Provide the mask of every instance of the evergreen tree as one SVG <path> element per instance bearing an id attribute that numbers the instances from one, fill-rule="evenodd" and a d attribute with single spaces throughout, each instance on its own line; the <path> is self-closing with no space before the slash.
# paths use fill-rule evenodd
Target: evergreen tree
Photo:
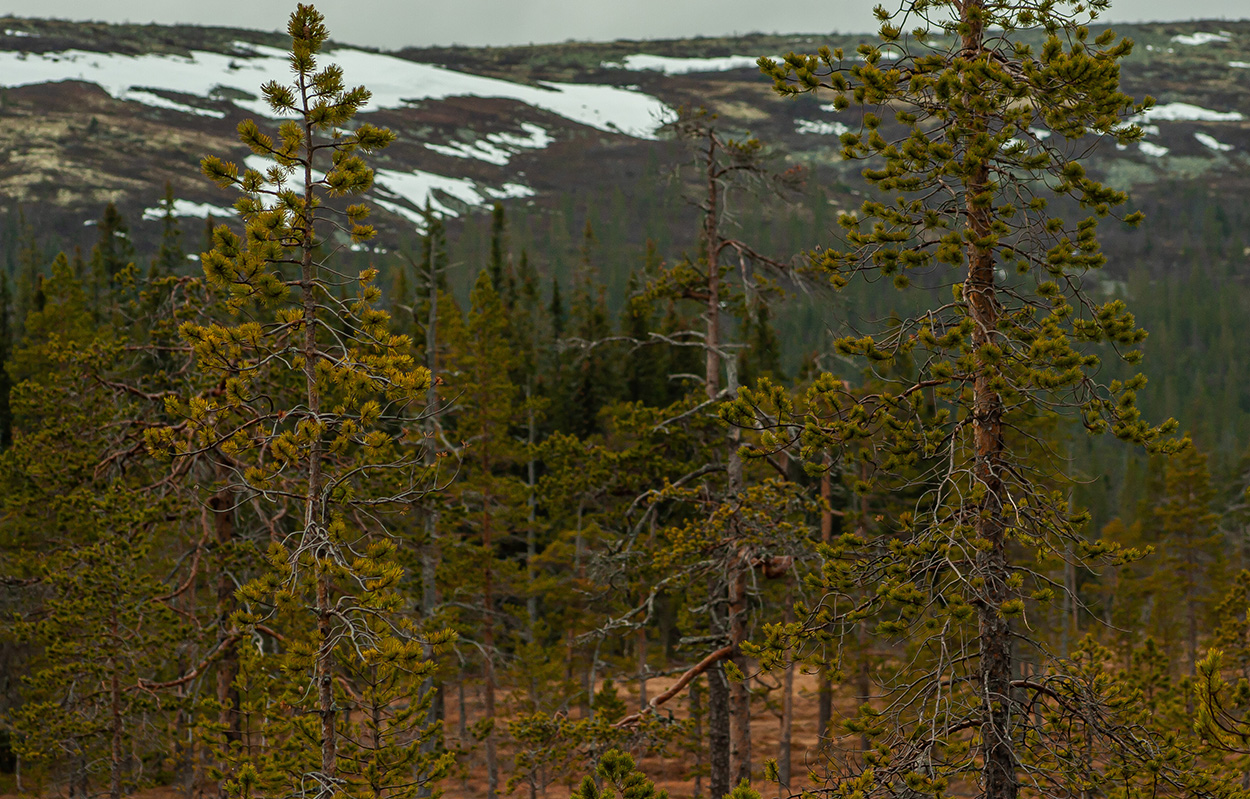
<path id="1" fill-rule="evenodd" d="M 861 62 L 835 48 L 760 64 L 785 96 L 827 88 L 837 109 L 859 106 L 863 124 L 842 138 L 845 157 L 870 159 L 864 178 L 888 199 L 866 199 L 856 217 L 842 217 L 844 244 L 814 254 L 818 270 L 839 288 L 858 276 L 882 275 L 904 289 L 914 273 L 950 270 L 954 297 L 880 334 L 839 339 L 838 351 L 880 366 L 906 355 L 920 366 L 917 377 L 893 378 L 894 387 L 869 400 L 855 398 L 831 374 L 820 377 L 810 393 L 828 407 L 797 422 L 805 455 L 815 464 L 829 448 L 870 462 L 881 475 L 899 474 L 932 456 L 942 467 L 924 501 L 891 522 L 899 540 L 884 550 L 849 534 L 828 555 L 836 565 L 825 585 L 855 608 L 835 618 L 843 627 L 871 617 L 878 635 L 906 640 L 915 664 L 881 685 L 883 708 L 865 707 L 848 729 L 868 736 L 874 748 L 857 763 L 845 758 L 835 784 L 872 796 L 906 791 L 938 795 L 954 780 L 971 780 L 985 799 L 1016 799 L 1025 776 L 1044 793 L 1064 793 L 1118 781 L 1134 771 L 1103 764 L 1101 753 L 1122 748 L 1131 728 L 1099 680 L 1066 679 L 1067 669 L 1044 647 L 1035 653 L 1043 677 L 1020 680 L 1017 631 L 1030 611 L 1055 596 L 1046 580 L 1035 581 L 1027 563 L 1050 558 L 1109 558 L 1113 563 L 1133 554 L 1081 537 L 1082 515 L 1069 509 L 1065 493 L 1051 489 L 1063 476 L 1064 464 L 1048 459 L 1029 429 L 1053 410 L 1067 410 L 1094 433 L 1107 432 L 1153 450 L 1174 451 L 1180 444 L 1166 439 L 1176 423 L 1153 428 L 1142 421 L 1134 400 L 1145 378 L 1098 382 L 1100 358 L 1091 345 L 1107 342 L 1134 364 L 1144 335 L 1121 300 L 1095 303 L 1082 292 L 1079 276 L 1103 265 L 1096 224 L 1128 199 L 1091 178 L 1061 143 L 1091 134 L 1133 142 L 1142 132 L 1122 119 L 1142 108 L 1120 92 L 1118 62 L 1132 47 L 1109 30 L 1092 38 L 1083 21 L 1106 9 L 1101 0 L 1069 8 L 1049 2 L 906 2 L 897 18 L 880 8 L 882 44 L 860 46 Z M 725 411 L 729 419 L 747 424 L 759 403 L 785 416 L 790 401 L 766 384 Z M 1140 738 L 1126 755 L 1152 765 L 1170 761 L 1167 738 Z M 1091 214 L 1073 225 L 1049 210 L 1051 194 Z M 1203 779 L 1182 767 L 1153 775 L 1182 790 Z M 1071 763 L 1062 756 L 1077 745 L 1091 747 L 1093 756 Z M 1102 721 L 1077 731 L 1065 719 L 1096 716 Z M 925 419 L 923 404 L 935 396 L 937 413 Z M 1050 128 L 1054 141 L 1036 135 L 1039 124 Z M 877 113 L 890 108 L 892 123 Z"/>
<path id="2" fill-rule="evenodd" d="M 200 258 L 209 284 L 227 296 L 231 310 L 249 309 L 247 320 L 234 324 L 185 322 L 181 330 L 202 371 L 222 381 L 219 394 L 169 403 L 184 420 L 179 426 L 149 431 L 148 447 L 181 458 L 216 447 L 237 495 L 267 500 L 297 519 L 271 539 L 266 570 L 240 590 L 237 621 L 251 630 L 271 629 L 285 641 L 279 652 L 243 663 L 241 695 L 283 710 L 265 713 L 258 722 L 264 747 L 231 748 L 228 791 L 244 796 L 257 792 L 335 794 L 365 785 L 380 793 L 413 792 L 446 768 L 445 758 L 410 754 L 429 731 L 422 712 L 378 722 L 396 734 L 361 735 L 352 709 L 391 712 L 390 698 L 416 689 L 432 668 L 422 653 L 431 642 L 403 614 L 395 543 L 377 510 L 407 504 L 427 491 L 437 478 L 424 459 L 422 442 L 409 437 L 406 426 L 417 421 L 431 381 L 429 371 L 413 362 L 410 339 L 391 333 L 371 268 L 359 273 L 356 298 L 342 303 L 334 296 L 340 275 L 325 260 L 320 237 L 338 229 L 359 243 L 374 236 L 361 203 L 336 212 L 326 202 L 361 193 L 370 187 L 373 173 L 360 156 L 389 146 L 395 134 L 367 123 L 348 125 L 371 95 L 364 87 L 346 88 L 340 66 L 318 67 L 319 54 L 328 37 L 323 17 L 303 4 L 290 17 L 292 85 L 268 82 L 261 89 L 275 115 L 292 115 L 273 138 L 248 119 L 238 125 L 241 141 L 273 164 L 263 172 L 208 157 L 202 163 L 204 173 L 221 186 L 242 191 L 237 207 L 247 230 L 242 240 L 223 225 L 214 230 L 214 248 Z"/>
<path id="3" fill-rule="evenodd" d="M 153 275 L 171 275 L 182 269 L 186 261 L 186 256 L 181 243 L 181 231 L 174 210 L 175 199 L 171 182 L 166 182 L 165 193 L 160 204 L 162 211 L 161 219 L 162 229 L 161 241 L 157 255 L 152 264 Z"/>
<path id="4" fill-rule="evenodd" d="M 1199 634 L 1212 628 L 1215 605 L 1222 592 L 1222 571 L 1225 543 L 1223 534 L 1217 527 L 1218 517 L 1212 507 L 1216 495 L 1207 466 L 1207 456 L 1192 446 L 1170 459 L 1166 466 L 1163 493 L 1157 497 L 1150 519 L 1158 535 L 1159 562 L 1153 564 L 1151 583 L 1157 614 L 1168 617 L 1170 629 L 1160 630 L 1168 639 L 1185 641 L 1185 660 L 1189 674 L 1196 675 L 1199 657 Z"/>

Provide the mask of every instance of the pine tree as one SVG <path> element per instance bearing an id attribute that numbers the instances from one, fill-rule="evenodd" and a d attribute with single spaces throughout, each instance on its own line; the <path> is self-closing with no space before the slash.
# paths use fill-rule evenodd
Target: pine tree
<path id="1" fill-rule="evenodd" d="M 266 83 L 261 92 L 277 116 L 292 115 L 273 138 L 248 119 L 239 124 L 240 141 L 273 164 L 263 172 L 207 157 L 202 171 L 221 186 L 243 192 L 235 206 L 247 228 L 243 240 L 223 225 L 213 231 L 214 248 L 200 257 L 209 285 L 227 296 L 229 309 L 250 314 L 236 324 L 186 322 L 180 330 L 203 372 L 222 381 L 218 395 L 168 403 L 183 423 L 148 433 L 149 448 L 181 458 L 217 447 L 237 495 L 267 500 L 296 518 L 270 542 L 266 570 L 240 590 L 236 621 L 250 630 L 266 629 L 284 641 L 279 653 L 250 661 L 239 678 L 244 695 L 283 709 L 260 719 L 265 748 L 232 750 L 228 790 L 243 796 L 269 791 L 329 796 L 365 783 L 384 793 L 415 791 L 444 767 L 443 759 L 380 751 L 355 731 L 352 706 L 378 708 L 377 697 L 415 690 L 433 667 L 421 657 L 429 641 L 403 613 L 397 587 L 402 577 L 394 542 L 377 511 L 407 504 L 433 487 L 437 473 L 425 464 L 422 436 L 410 436 L 431 381 L 429 372 L 414 362 L 410 339 L 390 332 L 372 267 L 358 274 L 356 298 L 340 303 L 335 292 L 343 277 L 325 255 L 321 237 L 331 233 L 362 242 L 374 236 L 366 206 L 330 204 L 370 188 L 373 174 L 361 156 L 389 146 L 395 134 L 367 123 L 348 125 L 371 95 L 364 87 L 346 88 L 338 65 L 318 67 L 319 53 L 329 36 L 322 15 L 302 4 L 290 17 L 292 84 Z M 431 731 L 410 717 L 384 722 L 404 737 L 386 746 L 408 746 Z"/>
<path id="2" fill-rule="evenodd" d="M 875 796 L 908 790 L 937 795 L 953 780 L 974 780 L 985 799 L 1016 799 L 1024 770 L 1046 791 L 1069 791 L 1103 779 L 1097 754 L 1075 770 L 1056 760 L 1024 763 L 1040 747 L 1069 752 L 1067 716 L 1107 713 L 1106 722 L 1081 733 L 1097 753 L 1120 745 L 1122 732 L 1098 681 L 1063 680 L 1064 667 L 1045 664 L 1040 678 L 1018 679 L 1015 642 L 1022 617 L 1055 594 L 1044 582 L 1033 581 L 1025 563 L 1050 557 L 1118 560 L 1130 555 L 1080 536 L 1081 514 L 1070 512 L 1065 494 L 1046 487 L 1065 467 L 1052 459 L 1039 467 L 1030 426 L 1052 409 L 1068 411 L 1090 428 L 1151 449 L 1173 451 L 1180 445 L 1165 438 L 1176 426 L 1148 427 L 1134 403 L 1144 377 L 1099 383 L 1097 344 L 1106 342 L 1135 364 L 1144 335 L 1121 300 L 1096 304 L 1082 292 L 1078 277 L 1103 265 L 1096 224 L 1128 199 L 1092 179 L 1061 143 L 1092 135 L 1133 142 L 1142 132 L 1123 118 L 1141 109 L 1119 90 L 1119 62 L 1132 48 L 1109 30 L 1092 39 L 1082 20 L 1106 9 L 1100 0 L 1070 9 L 1045 2 L 939 2 L 906 3 L 897 18 L 880 8 L 882 45 L 861 45 L 859 62 L 836 48 L 759 63 L 784 96 L 827 89 L 837 110 L 860 106 L 863 123 L 842 138 L 845 157 L 872 159 L 862 174 L 883 197 L 866 200 L 856 217 L 842 217 L 844 244 L 814 254 L 815 267 L 836 287 L 862 276 L 881 275 L 904 289 L 914 274 L 949 270 L 954 296 L 880 335 L 840 338 L 837 351 L 883 365 L 905 355 L 921 366 L 917 379 L 893 379 L 894 387 L 872 398 L 855 398 L 831 374 L 820 377 L 811 392 L 829 411 L 809 414 L 793 432 L 812 462 L 829 449 L 867 460 L 883 475 L 902 473 L 927 457 L 943 465 L 924 501 L 892 521 L 900 541 L 883 551 L 847 534 L 830 554 L 840 566 L 826 576 L 827 588 L 857 606 L 839 619 L 844 626 L 872 617 L 878 634 L 908 641 L 917 663 L 882 686 L 884 710 L 867 706 L 848 729 L 869 735 L 875 748 L 834 778 L 837 784 Z M 766 386 L 726 411 L 739 424 L 758 417 L 752 406 L 790 408 L 790 400 Z M 1131 754 L 1151 760 L 1166 756 L 1168 742 L 1151 738 Z M 1047 209 L 1051 199 L 1090 214 L 1073 225 Z M 1191 775 L 1169 768 L 1164 778 L 1181 786 Z M 930 394 L 937 399 L 937 414 L 924 419 L 923 404 Z M 1033 131 L 1043 124 L 1054 136 L 1044 140 Z M 1042 35 L 1040 48 L 1025 38 Z"/>

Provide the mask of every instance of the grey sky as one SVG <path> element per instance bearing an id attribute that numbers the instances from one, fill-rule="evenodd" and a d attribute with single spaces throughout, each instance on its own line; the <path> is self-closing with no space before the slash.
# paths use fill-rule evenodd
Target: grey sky
<path id="1" fill-rule="evenodd" d="M 475 45 L 562 41 L 568 39 L 658 38 L 767 31 L 865 31 L 875 29 L 870 10 L 876 0 L 822 0 L 814 4 L 769 3 L 758 0 L 320 0 L 315 4 L 325 15 L 336 40 L 393 49 L 407 45 L 470 44 Z M 215 24 L 262 29 L 280 29 L 296 3 L 277 0 L 9 0 L 0 0 L 0 14 L 112 21 Z M 1116 21 L 1203 19 L 1236 19 L 1250 17 L 1250 4 L 1243 0 L 1117 0 L 1108 19 Z"/>

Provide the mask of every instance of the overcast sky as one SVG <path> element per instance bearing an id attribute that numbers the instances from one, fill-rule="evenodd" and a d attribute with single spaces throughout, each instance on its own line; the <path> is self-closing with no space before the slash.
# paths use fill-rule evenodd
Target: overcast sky
<path id="1" fill-rule="evenodd" d="M 320 0 L 314 4 L 325 14 L 335 40 L 386 48 L 414 45 L 542 43 L 571 39 L 658 38 L 756 32 L 875 31 L 870 9 L 877 0 L 820 0 L 814 3 L 770 3 L 759 0 Z M 0 14 L 121 22 L 198 23 L 273 30 L 285 28 L 285 19 L 296 3 L 275 0 L 0 0 Z M 1248 0 L 1117 0 L 1108 19 L 1118 21 L 1205 19 L 1237 19 L 1250 17 Z"/>

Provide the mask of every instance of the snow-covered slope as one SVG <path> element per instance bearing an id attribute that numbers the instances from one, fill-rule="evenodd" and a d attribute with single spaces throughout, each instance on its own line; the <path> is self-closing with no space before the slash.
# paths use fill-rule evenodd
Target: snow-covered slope
<path id="1" fill-rule="evenodd" d="M 221 118 L 226 113 L 216 106 L 228 101 L 251 114 L 270 115 L 270 110 L 258 93 L 258 86 L 271 80 L 289 81 L 290 70 L 285 52 L 269 47 L 238 42 L 236 54 L 196 51 L 187 57 L 164 54 L 127 55 L 76 50 L 40 53 L 0 52 L 0 86 L 11 87 L 68 80 L 80 80 L 98 85 L 113 97 L 191 114 Z M 390 55 L 340 47 L 323 55 L 323 61 L 340 64 L 350 85 L 366 85 L 373 94 L 370 110 L 403 108 L 423 101 L 459 97 L 501 98 L 515 100 L 590 127 L 641 138 L 650 138 L 671 112 L 659 99 L 640 92 L 613 86 L 545 82 L 529 85 L 459 72 L 434 65 L 417 63 Z M 154 89 L 200 99 L 183 102 L 154 94 Z"/>

